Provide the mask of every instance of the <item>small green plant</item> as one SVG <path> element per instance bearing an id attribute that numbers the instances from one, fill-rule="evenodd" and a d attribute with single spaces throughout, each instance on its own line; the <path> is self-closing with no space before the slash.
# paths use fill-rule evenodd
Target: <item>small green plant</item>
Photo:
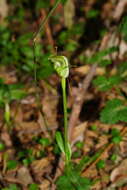
<path id="1" fill-rule="evenodd" d="M 57 185 L 58 190 L 82 190 L 86 189 L 84 190 L 89 190 L 92 184 L 93 184 L 91 180 L 89 178 L 81 177 L 80 174 L 81 173 L 79 173 L 70 167 L 69 169 L 68 167 L 67 171 L 65 170 L 64 174 L 61 176 L 60 176 L 56 183 Z"/>
<path id="2" fill-rule="evenodd" d="M 56 139 L 57 145 L 64 156 L 65 160 L 65 169 L 63 175 L 57 179 L 56 183 L 58 190 L 68 189 L 73 190 L 84 190 L 90 189 L 90 186 L 94 183 L 90 179 L 81 177 L 81 171 L 99 157 L 103 151 L 103 149 L 97 152 L 94 156 L 90 157 L 83 157 L 78 165 L 74 166 L 72 162 L 72 153 L 71 148 L 68 137 L 68 129 L 67 112 L 67 108 L 66 79 L 69 74 L 69 65 L 68 60 L 65 56 L 61 55 L 48 55 L 47 58 L 52 64 L 54 69 L 60 78 L 61 82 L 63 101 L 64 123 L 64 133 L 57 131 L 56 134 Z M 101 121 L 104 122 L 113 124 L 119 121 L 127 121 L 127 110 L 124 102 L 117 99 L 115 99 L 108 102 L 104 108 L 101 113 Z M 118 51 L 118 47 L 111 47 L 100 51 L 95 54 L 91 57 L 87 58 L 81 55 L 80 60 L 85 61 L 89 64 L 96 63 L 100 66 L 105 67 L 113 63 L 110 59 L 105 58 L 106 56 Z M 93 83 L 98 89 L 102 91 L 106 91 L 116 87 L 120 84 L 123 79 L 125 77 L 118 73 L 118 75 L 112 76 L 101 76 L 96 78 Z M 71 33 L 78 36 L 83 30 L 84 26 L 77 27 L 75 31 L 74 26 L 70 29 L 61 32 L 58 38 L 59 45 L 64 46 L 67 51 L 70 52 L 76 50 L 79 44 L 73 40 L 70 40 L 70 43 L 66 43 L 69 38 Z M 44 25 L 54 10 L 61 1 L 57 0 L 53 7 L 45 19 L 43 20 L 39 29 L 34 36 L 34 56 L 36 57 L 35 51 L 36 51 L 35 43 L 39 34 L 42 30 Z M 112 132 L 111 135 L 111 142 L 116 144 L 120 142 L 121 137 L 118 133 Z M 103 169 L 105 166 L 105 160 L 100 160 L 96 165 L 98 169 Z M 88 18 L 98 17 L 99 12 L 95 11 L 89 13 Z M 34 70 L 35 76 L 35 81 L 38 74 L 37 69 L 38 71 L 38 64 L 35 64 Z M 42 139 L 38 142 L 43 145 L 47 144 L 47 140 Z M 82 148 L 82 144 L 80 142 L 77 146 L 78 149 Z M 95 125 L 92 129 L 92 130 L 96 130 Z M 59 152 L 58 150 L 57 148 L 57 152 Z M 36 58 L 35 61 L 36 63 Z"/>
<path id="3" fill-rule="evenodd" d="M 68 130 L 67 113 L 67 106 L 66 89 L 66 78 L 68 77 L 69 73 L 69 66 L 67 58 L 64 56 L 60 56 L 54 55 L 56 56 L 52 56 L 48 59 L 54 64 L 54 68 L 59 76 L 60 76 L 61 80 L 61 84 L 63 96 L 63 102 L 64 118 L 64 141 L 63 138 L 60 132 L 57 132 L 56 135 L 56 140 L 59 147 L 61 151 L 62 152 L 63 152 L 65 156 L 65 161 L 67 166 L 68 165 L 71 159 L 71 150 L 70 145 L 68 139 Z"/>

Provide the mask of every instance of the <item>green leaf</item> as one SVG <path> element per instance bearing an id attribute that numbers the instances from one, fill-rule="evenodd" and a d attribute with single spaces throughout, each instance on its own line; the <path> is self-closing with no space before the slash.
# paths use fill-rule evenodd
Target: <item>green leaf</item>
<path id="1" fill-rule="evenodd" d="M 120 136 L 114 136 L 116 137 L 112 137 L 111 142 L 115 143 L 113 144 L 118 144 L 122 141 L 122 137 Z"/>
<path id="2" fill-rule="evenodd" d="M 96 18 L 99 14 L 99 10 L 91 9 L 91 10 L 87 12 L 86 17 L 89 18 Z"/>
<path id="3" fill-rule="evenodd" d="M 17 167 L 18 163 L 18 162 L 14 160 L 10 160 L 8 161 L 7 162 L 7 168 L 8 170 L 15 169 Z"/>
<path id="4" fill-rule="evenodd" d="M 104 91 L 106 91 L 110 89 L 114 86 L 119 84 L 121 82 L 121 78 L 120 77 L 116 75 L 117 76 L 112 76 L 107 79 L 105 76 L 98 76 L 93 82 L 93 84 L 99 88 L 99 90 Z"/>
<path id="5" fill-rule="evenodd" d="M 27 94 L 26 92 L 22 90 L 16 89 L 17 90 L 12 90 L 11 93 L 11 100 L 19 100 L 25 97 Z"/>
<path id="6" fill-rule="evenodd" d="M 50 145 L 50 141 L 49 138 L 40 138 L 38 142 L 45 147 L 49 145 Z"/>
<path id="7" fill-rule="evenodd" d="M 39 189 L 38 185 L 34 183 L 35 184 L 30 184 L 28 188 L 28 190 L 39 190 Z"/>
<path id="8" fill-rule="evenodd" d="M 122 121 L 127 122 L 127 106 L 125 106 L 123 101 L 119 99 L 115 99 L 111 100 L 107 102 L 105 107 L 102 111 L 100 115 L 100 120 L 105 123 L 114 124 L 120 121 Z"/>
<path id="9" fill-rule="evenodd" d="M 117 154 L 112 154 L 110 158 L 111 161 L 115 162 L 117 160 L 118 156 Z"/>
<path id="10" fill-rule="evenodd" d="M 83 189 L 87 190 L 90 190 L 91 189 L 92 181 L 88 178 L 79 176 L 81 177 L 78 178 L 78 182 L 77 189 L 80 190 L 85 190 Z"/>
<path id="11" fill-rule="evenodd" d="M 75 190 L 74 186 L 72 185 L 68 177 L 69 176 L 64 175 L 62 176 L 61 176 L 57 179 L 56 183 L 57 187 L 57 190 L 66 190 L 64 189 L 69 190 Z"/>
<path id="12" fill-rule="evenodd" d="M 113 128 L 111 131 L 112 138 L 113 137 L 120 135 L 120 130 L 116 129 L 118 128 Z"/>
<path id="13" fill-rule="evenodd" d="M 52 65 L 48 62 L 47 61 L 47 65 L 42 65 L 42 67 L 40 67 L 37 71 L 37 78 L 39 79 L 43 79 L 48 78 L 52 73 L 53 75 L 54 71 L 53 65 Z"/>
<path id="14" fill-rule="evenodd" d="M 23 54 L 24 55 L 28 58 L 31 59 L 33 59 L 33 51 L 31 47 L 29 46 L 23 46 L 21 49 L 21 51 Z"/>
<path id="15" fill-rule="evenodd" d="M 64 142 L 62 136 L 60 132 L 56 132 L 56 140 L 59 147 L 62 153 L 65 154 Z"/>
<path id="16" fill-rule="evenodd" d="M 64 45 L 67 41 L 67 40 L 69 37 L 69 33 L 66 31 L 62 31 L 59 36 L 58 38 L 58 42 L 60 45 Z"/>
<path id="17" fill-rule="evenodd" d="M 3 151 L 5 148 L 5 144 L 2 142 L 0 142 L 0 151 Z"/>
<path id="18" fill-rule="evenodd" d="M 83 189 L 88 190 L 89 190 L 92 183 L 90 179 L 85 177 L 81 177 L 79 173 L 73 168 L 74 169 L 72 169 L 69 171 L 67 173 L 68 178 L 74 186 L 75 187 L 77 188 L 75 189 L 81 190 L 85 190 Z"/>
<path id="19" fill-rule="evenodd" d="M 105 167 L 105 161 L 103 160 L 99 160 L 96 165 L 97 169 L 101 169 Z"/>
<path id="20" fill-rule="evenodd" d="M 101 60 L 98 64 L 100 65 L 98 66 L 105 67 L 108 65 L 112 64 L 112 61 L 107 59 L 105 59 Z"/>
<path id="21" fill-rule="evenodd" d="M 73 35 L 80 35 L 81 36 L 83 34 L 85 26 L 84 22 L 79 22 L 81 23 L 74 24 L 70 29 L 69 31 L 68 29 L 68 31 L 69 36 L 67 37 L 71 36 L 70 37 Z"/>
<path id="22" fill-rule="evenodd" d="M 113 128 L 111 132 L 112 138 L 111 137 L 111 142 L 116 143 L 114 144 L 119 144 L 121 142 L 122 138 L 121 133 L 120 135 L 120 130 L 116 129 L 118 128 Z"/>
<path id="23" fill-rule="evenodd" d="M 76 167 L 72 167 L 71 162 L 70 164 L 66 169 L 64 173 L 64 175 L 59 177 L 56 182 L 57 186 L 57 189 L 60 190 L 66 190 L 64 189 L 69 190 L 89 190 L 92 184 L 92 182 L 89 178 L 83 177 L 81 177 L 79 173 L 75 168 Z"/>
<path id="24" fill-rule="evenodd" d="M 75 51 L 77 49 L 78 45 L 79 44 L 75 41 L 72 41 L 72 40 L 68 42 L 65 46 L 66 51 L 71 52 Z"/>
<path id="25" fill-rule="evenodd" d="M 29 44 L 29 42 L 33 35 L 32 33 L 28 33 L 24 34 L 20 36 L 19 37 L 17 40 L 17 42 L 20 46 L 24 46 Z"/>
<path id="26" fill-rule="evenodd" d="M 84 145 L 84 143 L 80 141 L 78 141 L 75 145 L 78 149 L 82 149 Z"/>

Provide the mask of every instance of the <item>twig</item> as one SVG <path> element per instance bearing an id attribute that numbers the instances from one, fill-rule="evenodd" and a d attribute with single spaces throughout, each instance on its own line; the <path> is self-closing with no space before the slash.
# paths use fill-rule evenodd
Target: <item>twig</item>
<path id="1" fill-rule="evenodd" d="M 70 141 L 72 140 L 72 136 L 73 136 L 72 132 L 74 127 L 75 126 L 79 116 L 81 109 L 81 108 L 83 104 L 85 95 L 88 88 L 95 74 L 97 66 L 97 64 L 94 64 L 91 68 L 89 72 L 83 82 L 82 88 L 79 88 L 78 93 L 77 92 L 78 96 L 75 99 L 72 109 L 72 111 L 69 122 L 69 137 Z"/>
<path id="2" fill-rule="evenodd" d="M 127 6 L 127 0 L 119 0 L 119 1 L 114 11 L 113 15 L 113 19 L 118 21 L 122 15 Z"/>
<path id="3" fill-rule="evenodd" d="M 72 141 L 73 135 L 73 131 L 79 117 L 80 112 L 85 98 L 85 95 L 92 80 L 96 72 L 97 64 L 96 62 L 91 68 L 87 75 L 84 79 L 82 84 L 82 88 L 79 88 L 77 93 L 77 97 L 75 98 L 70 117 L 69 124 L 69 130 L 68 134 L 70 142 Z M 101 42 L 100 48 L 99 48 L 100 50 L 105 48 L 109 39 L 110 35 L 109 33 L 107 34 L 103 37 L 103 38 Z"/>

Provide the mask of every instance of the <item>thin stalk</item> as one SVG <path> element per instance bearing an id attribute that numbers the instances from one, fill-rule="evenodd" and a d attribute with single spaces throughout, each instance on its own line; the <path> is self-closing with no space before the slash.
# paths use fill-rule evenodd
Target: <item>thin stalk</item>
<path id="1" fill-rule="evenodd" d="M 38 106 L 43 119 L 46 127 L 48 130 L 49 132 L 48 126 L 44 117 L 44 115 L 41 108 L 40 103 L 40 96 L 38 92 L 37 77 L 37 66 L 36 51 L 36 43 L 38 36 L 42 31 L 44 26 L 53 13 L 54 11 L 57 7 L 61 1 L 62 0 L 57 0 L 54 5 L 53 7 L 48 14 L 42 21 L 38 30 L 38 31 L 33 34 L 33 55 L 34 71 L 34 83 L 36 91 L 36 101 Z"/>
<path id="2" fill-rule="evenodd" d="M 66 78 L 62 78 L 61 81 L 62 90 L 63 98 L 63 104 L 64 118 L 64 136 L 65 150 L 65 154 L 66 164 L 67 166 L 69 161 L 68 158 L 67 154 L 68 148 L 68 128 L 67 113 L 67 104 L 66 89 Z"/>
<path id="3" fill-rule="evenodd" d="M 53 7 L 46 17 L 45 16 L 44 21 L 43 19 L 40 25 L 40 27 L 38 31 L 34 33 L 33 37 L 33 41 L 36 42 L 37 38 L 37 37 L 39 34 L 43 29 L 43 27 L 54 11 L 57 7 L 61 1 L 62 0 L 57 0 Z"/>

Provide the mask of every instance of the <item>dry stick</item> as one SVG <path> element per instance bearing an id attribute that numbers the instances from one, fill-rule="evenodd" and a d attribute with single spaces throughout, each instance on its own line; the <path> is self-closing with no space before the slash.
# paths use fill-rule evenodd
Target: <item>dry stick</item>
<path id="1" fill-rule="evenodd" d="M 82 88 L 79 88 L 78 93 L 76 94 L 78 94 L 74 101 L 74 104 L 73 105 L 71 114 L 69 122 L 68 134 L 70 142 L 71 142 L 73 138 L 73 133 L 75 125 L 76 126 L 79 116 L 81 110 L 85 97 L 85 95 L 92 80 L 95 75 L 97 66 L 97 63 L 95 63 L 91 68 L 87 75 L 84 79 L 83 81 Z M 110 37 L 110 35 L 108 32 L 103 38 L 101 42 L 100 48 L 99 49 L 101 50 L 105 48 Z"/>
<path id="2" fill-rule="evenodd" d="M 116 7 L 113 13 L 113 19 L 117 21 L 119 21 L 119 20 L 123 13 L 126 9 L 127 4 L 127 0 L 121 0 L 123 1 L 119 0 L 119 2 L 118 2 Z"/>
<path id="3" fill-rule="evenodd" d="M 82 175 L 85 176 L 86 176 L 86 173 L 93 167 L 94 167 L 99 160 L 102 159 L 103 155 L 110 150 L 111 150 L 111 149 L 114 145 L 114 143 L 109 143 L 111 144 L 108 144 L 104 150 L 98 158 L 89 166 L 83 171 Z M 120 133 L 122 137 L 123 136 L 124 136 L 127 131 L 127 128 L 125 127 L 124 126 Z"/>
<path id="4" fill-rule="evenodd" d="M 75 125 L 76 125 L 77 120 L 78 120 L 82 105 L 83 105 L 84 100 L 86 92 L 96 72 L 97 64 L 94 64 L 91 68 L 89 72 L 83 82 L 82 88 L 79 88 L 77 97 L 75 99 L 72 109 L 72 111 L 69 122 L 69 129 L 68 134 L 70 142 L 71 142 L 73 136 L 73 132 L 72 134 Z"/>

